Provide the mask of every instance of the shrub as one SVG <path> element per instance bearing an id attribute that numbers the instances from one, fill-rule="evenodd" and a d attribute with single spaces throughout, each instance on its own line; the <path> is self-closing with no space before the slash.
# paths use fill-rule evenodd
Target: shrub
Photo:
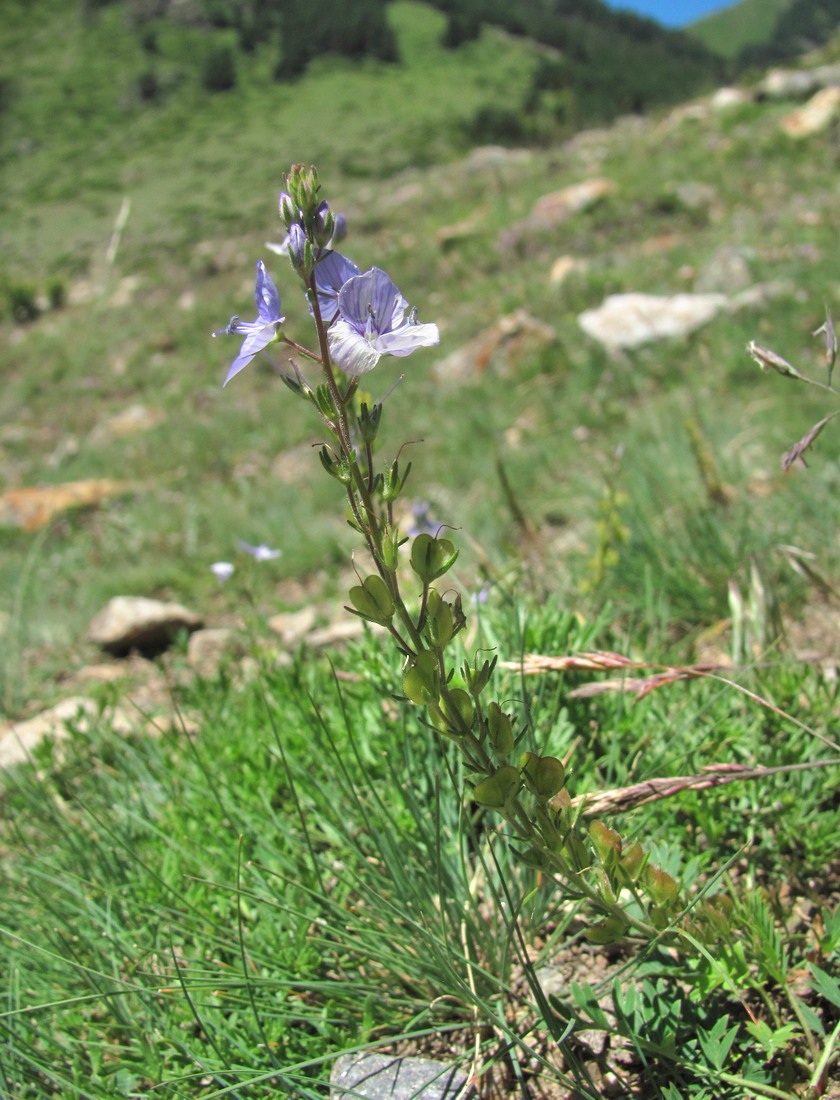
<path id="1" fill-rule="evenodd" d="M 235 61 L 232 49 L 227 46 L 215 48 L 207 57 L 204 63 L 201 80 L 202 86 L 208 92 L 221 92 L 230 90 L 236 86 L 237 80 Z"/>

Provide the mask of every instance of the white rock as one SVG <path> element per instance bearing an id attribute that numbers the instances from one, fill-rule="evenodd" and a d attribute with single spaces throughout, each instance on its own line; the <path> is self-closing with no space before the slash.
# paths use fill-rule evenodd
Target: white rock
<path id="1" fill-rule="evenodd" d="M 633 348 L 653 341 L 684 336 L 707 323 L 729 306 L 727 296 L 723 294 L 695 294 L 679 293 L 672 296 L 658 296 L 640 293 L 610 295 L 598 308 L 585 311 L 577 317 L 581 328 L 591 337 L 609 348 Z"/>
<path id="2" fill-rule="evenodd" d="M 735 87 L 722 87 L 715 92 L 711 97 L 709 103 L 714 110 L 726 110 L 736 106 L 740 106 L 751 101 L 751 97 L 745 90 Z"/>

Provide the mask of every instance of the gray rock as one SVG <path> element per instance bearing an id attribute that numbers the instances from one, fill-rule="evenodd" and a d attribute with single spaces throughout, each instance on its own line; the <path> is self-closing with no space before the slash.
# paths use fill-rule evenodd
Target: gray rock
<path id="1" fill-rule="evenodd" d="M 341 1056 L 335 1063 L 331 1076 L 330 1100 L 413 1100 L 469 1100 L 478 1096 L 472 1086 L 467 1089 L 467 1075 L 456 1067 L 430 1059 L 414 1057 L 396 1057 L 359 1052 Z"/>
<path id="2" fill-rule="evenodd" d="M 191 633 L 202 626 L 202 618 L 180 605 L 141 597 L 120 596 L 112 598 L 90 623 L 87 638 L 105 651 L 117 656 L 123 656 L 135 651 L 145 655 L 159 654 L 169 647 L 177 634 L 184 630 Z"/>

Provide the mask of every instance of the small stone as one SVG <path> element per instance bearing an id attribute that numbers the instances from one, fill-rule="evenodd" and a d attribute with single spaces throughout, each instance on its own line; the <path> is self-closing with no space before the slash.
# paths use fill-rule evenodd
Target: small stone
<path id="1" fill-rule="evenodd" d="M 88 640 L 115 656 L 123 656 L 135 651 L 147 656 L 157 655 L 166 650 L 179 632 L 185 630 L 191 633 L 202 626 L 202 618 L 178 604 L 164 602 L 143 597 L 119 596 L 113 598 L 93 619 L 88 630 Z"/>
<path id="2" fill-rule="evenodd" d="M 840 86 L 822 88 L 803 106 L 787 115 L 780 121 L 780 128 L 792 138 L 799 139 L 807 137 L 825 130 L 840 112 Z"/>
<path id="3" fill-rule="evenodd" d="M 96 507 L 109 497 L 136 491 L 136 484 L 110 479 L 90 479 L 56 485 L 28 487 L 7 490 L 0 497 L 0 526 L 11 526 L 30 531 L 43 527 L 56 515 L 74 509 Z"/>
<path id="4" fill-rule="evenodd" d="M 751 284 L 751 274 L 747 258 L 743 250 L 734 245 L 723 245 L 711 257 L 697 275 L 694 285 L 695 292 L 700 293 L 717 292 L 728 293 L 742 290 Z"/>
<path id="5" fill-rule="evenodd" d="M 589 208 L 617 189 L 615 183 L 608 179 L 602 177 L 588 180 L 545 195 L 536 201 L 532 210 L 532 217 L 544 227 L 553 227 L 559 225 L 574 214 Z"/>
<path id="6" fill-rule="evenodd" d="M 501 231 L 497 239 L 497 248 L 504 253 L 519 251 L 536 241 L 542 240 L 546 234 L 558 228 L 574 215 L 590 208 L 616 190 L 615 182 L 599 176 L 542 196 L 535 203 L 529 216 L 510 225 Z"/>
<path id="7" fill-rule="evenodd" d="M 709 102 L 713 110 L 724 111 L 751 102 L 751 97 L 748 92 L 740 88 L 734 87 L 721 87 L 711 97 Z"/>
<path id="8" fill-rule="evenodd" d="M 469 1086 L 466 1074 L 456 1067 L 430 1059 L 414 1057 L 396 1057 L 366 1053 L 353 1053 L 338 1057 L 331 1074 L 330 1100 L 456 1100 L 473 1100 L 477 1095 L 473 1087 Z"/>
<path id="9" fill-rule="evenodd" d="M 220 628 L 199 629 L 191 634 L 188 641 L 187 658 L 189 663 L 199 675 L 210 678 L 216 675 L 225 662 L 232 659 L 242 652 L 235 634 L 230 628 Z"/>
<path id="10" fill-rule="evenodd" d="M 0 769 L 25 762 L 43 739 L 49 737 L 58 742 L 67 738 L 70 726 L 86 731 L 100 717 L 100 708 L 94 700 L 83 696 L 73 696 L 29 719 L 18 722 L 3 722 L 0 726 Z M 124 712 L 116 709 L 103 719 L 112 728 L 124 734 L 132 725 Z"/>
<path id="11" fill-rule="evenodd" d="M 306 634 L 313 629 L 316 619 L 316 610 L 310 606 L 293 612 L 278 613 L 269 618 L 267 622 L 268 627 L 275 633 L 279 635 L 284 645 L 288 647 L 293 647 L 302 641 Z"/>
<path id="12" fill-rule="evenodd" d="M 367 629 L 377 633 L 383 633 L 385 628 L 372 623 L 368 623 L 357 617 L 353 617 L 340 620 L 321 628 L 309 632 L 303 640 L 308 647 L 316 649 L 324 648 L 363 637 Z"/>
<path id="13" fill-rule="evenodd" d="M 775 68 L 769 71 L 758 86 L 757 93 L 761 98 L 776 99 L 794 98 L 807 96 L 820 86 L 819 81 L 812 71 L 806 69 L 798 70 L 791 70 Z"/>
<path id="14" fill-rule="evenodd" d="M 585 270 L 586 266 L 585 261 L 573 256 L 568 255 L 564 255 L 557 258 L 552 265 L 549 276 L 549 282 L 554 285 L 561 285 L 572 273 Z"/>
<path id="15" fill-rule="evenodd" d="M 433 369 L 434 377 L 441 382 L 461 382 L 490 369 L 502 376 L 512 372 L 524 357 L 553 344 L 556 339 L 556 332 L 551 326 L 531 316 L 521 309 L 501 318 L 493 325 L 464 346 L 436 364 Z"/>
<path id="16" fill-rule="evenodd" d="M 682 208 L 690 212 L 696 212 L 704 210 L 711 206 L 717 198 L 717 191 L 712 185 L 699 181 L 684 181 L 674 186 L 674 193 Z"/>
<path id="17" fill-rule="evenodd" d="M 140 405 L 133 405 L 120 412 L 98 423 L 92 430 L 89 438 L 91 443 L 99 445 L 118 439 L 150 430 L 163 421 L 164 415 L 161 410 Z"/>

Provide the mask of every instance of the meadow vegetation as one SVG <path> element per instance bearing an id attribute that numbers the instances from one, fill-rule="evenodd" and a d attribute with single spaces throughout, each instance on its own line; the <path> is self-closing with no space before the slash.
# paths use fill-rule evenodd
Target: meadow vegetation
<path id="1" fill-rule="evenodd" d="M 292 85 L 275 81 L 275 46 L 242 48 L 231 28 L 156 27 L 153 96 L 139 82 L 152 57 L 114 4 L 93 13 L 42 0 L 34 23 L 25 4 L 10 8 L 4 27 L 1 364 L 0 473 L 5 488 L 109 476 L 130 484 L 98 509 L 64 514 L 36 532 L 1 526 L 2 704 L 9 719 L 24 718 L 59 698 L 97 656 L 83 638 L 90 616 L 118 592 L 176 599 L 240 631 L 250 658 L 196 678 L 178 646 L 162 662 L 178 721 L 119 733 L 108 724 L 117 686 L 94 688 L 103 715 L 2 777 L 0 1087 L 9 1097 L 322 1096 L 336 1054 L 361 1046 L 452 1057 L 476 1074 L 481 1097 L 828 1097 L 836 1094 L 840 1010 L 837 789 L 837 432 L 829 423 L 803 464 L 782 472 L 781 455 L 832 407 L 833 396 L 760 371 L 744 349 L 751 339 L 823 379 L 823 345 L 811 335 L 837 306 L 837 146 L 831 131 L 795 142 L 778 128 L 790 104 L 749 102 L 724 110 L 661 111 L 573 135 L 543 118 L 527 150 L 472 151 L 476 119 L 527 100 L 541 51 L 491 25 L 455 51 L 440 48 L 446 16 L 415 2 L 387 5 L 400 63 L 316 59 Z M 349 219 L 348 252 L 362 268 L 382 266 L 441 333 L 441 345 L 365 378 L 375 401 L 387 396 L 379 450 L 412 459 L 408 499 L 424 500 L 461 552 L 449 579 L 469 615 L 460 653 L 500 657 L 494 687 L 532 751 L 564 760 L 573 797 L 726 765 L 782 770 L 600 816 L 679 884 L 679 909 L 658 939 L 592 943 L 593 916 L 518 852 L 469 797 L 470 773 L 403 698 L 403 662 L 374 633 L 335 651 L 278 661 L 266 618 L 310 601 L 325 618 L 346 604 L 358 539 L 347 525 L 339 488 L 320 468 L 318 425 L 263 360 L 221 390 L 231 348 L 208 337 L 234 313 L 252 317 L 254 260 L 265 259 L 282 292 L 292 339 L 311 339 L 286 262 L 263 248 L 281 235 L 275 206 L 283 175 L 294 161 L 317 163 L 327 199 Z M 668 294 L 706 284 L 730 293 L 721 265 L 735 251 L 761 294 L 688 337 L 610 353 L 582 333 L 577 315 L 623 289 Z M 518 309 L 553 328 L 552 340 L 500 367 L 447 377 L 443 359 Z M 616 185 L 600 203 L 507 249 L 499 242 L 545 193 L 601 175 Z M 615 651 L 635 662 L 618 673 L 583 667 L 526 676 L 523 654 L 562 655 Z M 221 586 L 209 565 L 236 555 L 239 538 L 283 549 L 278 562 L 246 562 Z M 194 61 L 229 47 L 236 81 L 210 94 Z M 148 432 L 113 438 L 102 425 L 134 404 L 160 413 Z M 671 671 L 674 682 L 625 691 L 591 684 Z M 563 283 L 549 277 L 559 255 L 583 261 Z"/>

